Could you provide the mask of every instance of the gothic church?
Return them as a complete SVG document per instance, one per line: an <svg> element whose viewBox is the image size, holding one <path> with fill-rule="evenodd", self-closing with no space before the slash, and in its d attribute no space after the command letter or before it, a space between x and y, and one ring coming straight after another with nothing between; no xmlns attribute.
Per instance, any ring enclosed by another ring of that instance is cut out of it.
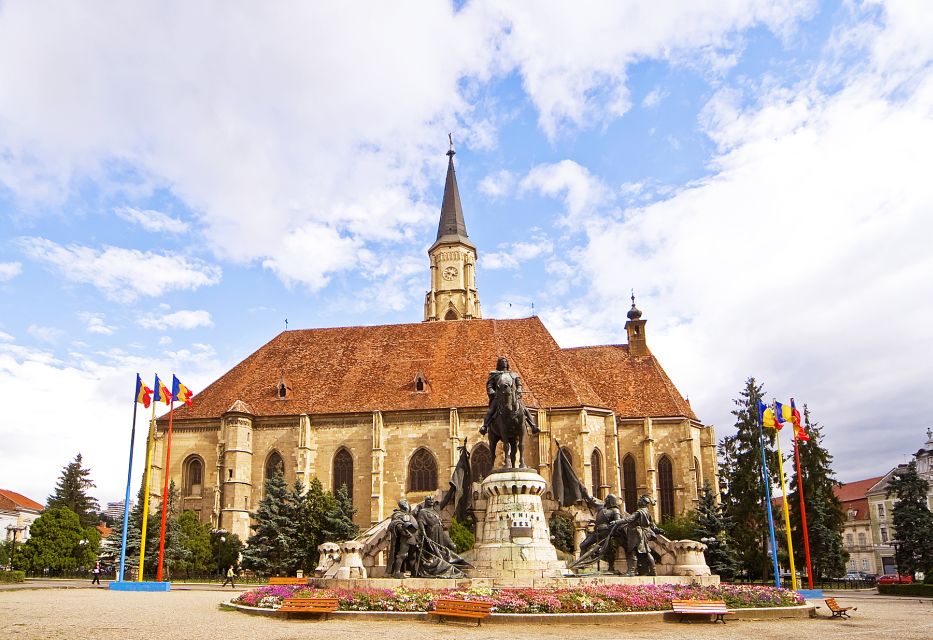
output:
<svg viewBox="0 0 933 640"><path fill-rule="evenodd" d="M425 296L423 322L410 324L289 330L277 335L175 412L169 476L181 490L182 508L196 511L202 521L249 538L250 512L257 508L266 478L283 469L286 481L318 479L331 490L346 484L357 512L356 521L364 529L388 516L400 497L414 503L446 488L463 439L467 437L475 481L492 469L489 449L478 433L487 405L484 380L499 356L506 356L523 381L525 403L536 416L541 434L526 437L525 462L548 480L558 441L593 496L620 495L628 511L634 511L636 496L647 492L657 497L657 521L694 508L704 480L717 487L714 428L701 423L648 348L645 320L633 301L626 324L627 344L569 348L559 346L538 317L509 320L483 319L477 284L477 249L467 235L451 149L436 240L429 250L430 289ZM153 505L159 504L167 416L159 419L153 461Z"/></svg>

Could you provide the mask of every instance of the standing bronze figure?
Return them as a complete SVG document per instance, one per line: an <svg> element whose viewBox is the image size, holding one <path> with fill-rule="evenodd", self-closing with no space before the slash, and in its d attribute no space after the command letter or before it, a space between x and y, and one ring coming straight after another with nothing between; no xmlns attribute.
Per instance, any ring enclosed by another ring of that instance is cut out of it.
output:
<svg viewBox="0 0 933 640"><path fill-rule="evenodd" d="M627 576L646 575L652 576L656 575L655 561L652 555L649 543L659 534L663 534L663 530L656 525L648 508L657 502L649 495L645 494L638 499L636 512L627 519L627 536L625 542L625 549L628 566Z"/></svg>
<svg viewBox="0 0 933 640"><path fill-rule="evenodd" d="M509 370L508 358L500 357L497 361L496 370L490 373L487 379L486 389L489 400L489 406L480 431L483 436L488 434L489 446L495 466L497 444L501 441L503 445L503 467L523 468L523 431L527 424L532 434L537 434L540 430L522 402L522 387L520 377Z"/></svg>

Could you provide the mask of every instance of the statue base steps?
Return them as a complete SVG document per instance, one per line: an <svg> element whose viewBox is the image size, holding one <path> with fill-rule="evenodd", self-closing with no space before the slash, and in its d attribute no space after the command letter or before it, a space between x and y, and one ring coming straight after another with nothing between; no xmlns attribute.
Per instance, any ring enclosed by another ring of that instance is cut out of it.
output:
<svg viewBox="0 0 933 640"><path fill-rule="evenodd" d="M589 574L575 577L542 577L505 575L493 578L480 577L457 579L409 578L397 579L392 578L342 579L311 578L310 585L323 588L364 589L392 589L403 587L410 589L466 589L474 587L507 588L554 588L609 584L614 585L663 585L667 584L702 585L718 585L720 581L719 576L644 576L630 577L614 575Z"/></svg>

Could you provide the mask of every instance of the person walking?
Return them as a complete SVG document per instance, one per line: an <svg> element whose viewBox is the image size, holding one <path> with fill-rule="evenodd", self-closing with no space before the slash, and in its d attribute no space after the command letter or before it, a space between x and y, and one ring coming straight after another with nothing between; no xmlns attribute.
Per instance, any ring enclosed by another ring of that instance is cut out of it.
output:
<svg viewBox="0 0 933 640"><path fill-rule="evenodd" d="M101 569L100 562L97 562L95 566L92 570L92 585L95 584L100 585L100 579Z"/></svg>
<svg viewBox="0 0 933 640"><path fill-rule="evenodd" d="M222 587L227 585L228 581L232 588L235 588L234 579L235 575L233 565L230 565L227 570L226 575L225 581L223 582Z"/></svg>

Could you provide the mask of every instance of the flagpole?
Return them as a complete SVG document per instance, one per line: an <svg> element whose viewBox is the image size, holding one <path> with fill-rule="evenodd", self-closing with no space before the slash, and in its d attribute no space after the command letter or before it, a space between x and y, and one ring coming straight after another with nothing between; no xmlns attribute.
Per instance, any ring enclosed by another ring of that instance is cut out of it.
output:
<svg viewBox="0 0 933 640"><path fill-rule="evenodd" d="M792 589L796 591L798 587L796 574L790 522L783 466L783 459L780 440L780 429L775 434L777 443L779 458L779 472L781 484L784 521L785 525L789 557L789 561L791 577Z"/></svg>
<svg viewBox="0 0 933 640"><path fill-rule="evenodd" d="M127 535L129 514L129 506L131 489L132 471L133 455L135 436L135 430L137 413L138 397L134 397L133 406L134 406L131 433L127 480L124 504L123 525L121 540L121 547L119 567L118 582L123 582L124 577ZM138 373L137 380L140 380ZM138 383L137 387L142 383Z"/></svg>
<svg viewBox="0 0 933 640"><path fill-rule="evenodd" d="M771 545L775 585L777 587L781 587L777 555L777 550L771 500L771 495L769 477L766 456L766 451L762 425L761 404L756 392L754 396L759 434L761 452L763 481L765 492L765 499L769 529L769 533Z"/></svg>
<svg viewBox="0 0 933 640"><path fill-rule="evenodd" d="M166 441L166 450L165 461L163 469L164 481L162 500L161 516L160 539L157 574L157 581L162 582L165 538L167 507L169 496L169 472L170 453L172 434L172 424L174 404L175 398L172 396L170 404L169 423Z"/></svg>
<svg viewBox="0 0 933 640"><path fill-rule="evenodd" d="M804 541L808 581L808 588L813 590L813 576L808 535L808 529L806 515L803 481L801 469L799 450L799 440L795 432L794 439L794 449L797 473L798 489L800 501L801 517Z"/></svg>
<svg viewBox="0 0 933 640"><path fill-rule="evenodd" d="M152 406L152 415L147 440L146 469L144 485L144 501L142 513L141 534L141 543L138 582L143 582L146 544L146 538L148 515L150 487L151 465L152 452L154 441L156 401L153 397Z"/></svg>

